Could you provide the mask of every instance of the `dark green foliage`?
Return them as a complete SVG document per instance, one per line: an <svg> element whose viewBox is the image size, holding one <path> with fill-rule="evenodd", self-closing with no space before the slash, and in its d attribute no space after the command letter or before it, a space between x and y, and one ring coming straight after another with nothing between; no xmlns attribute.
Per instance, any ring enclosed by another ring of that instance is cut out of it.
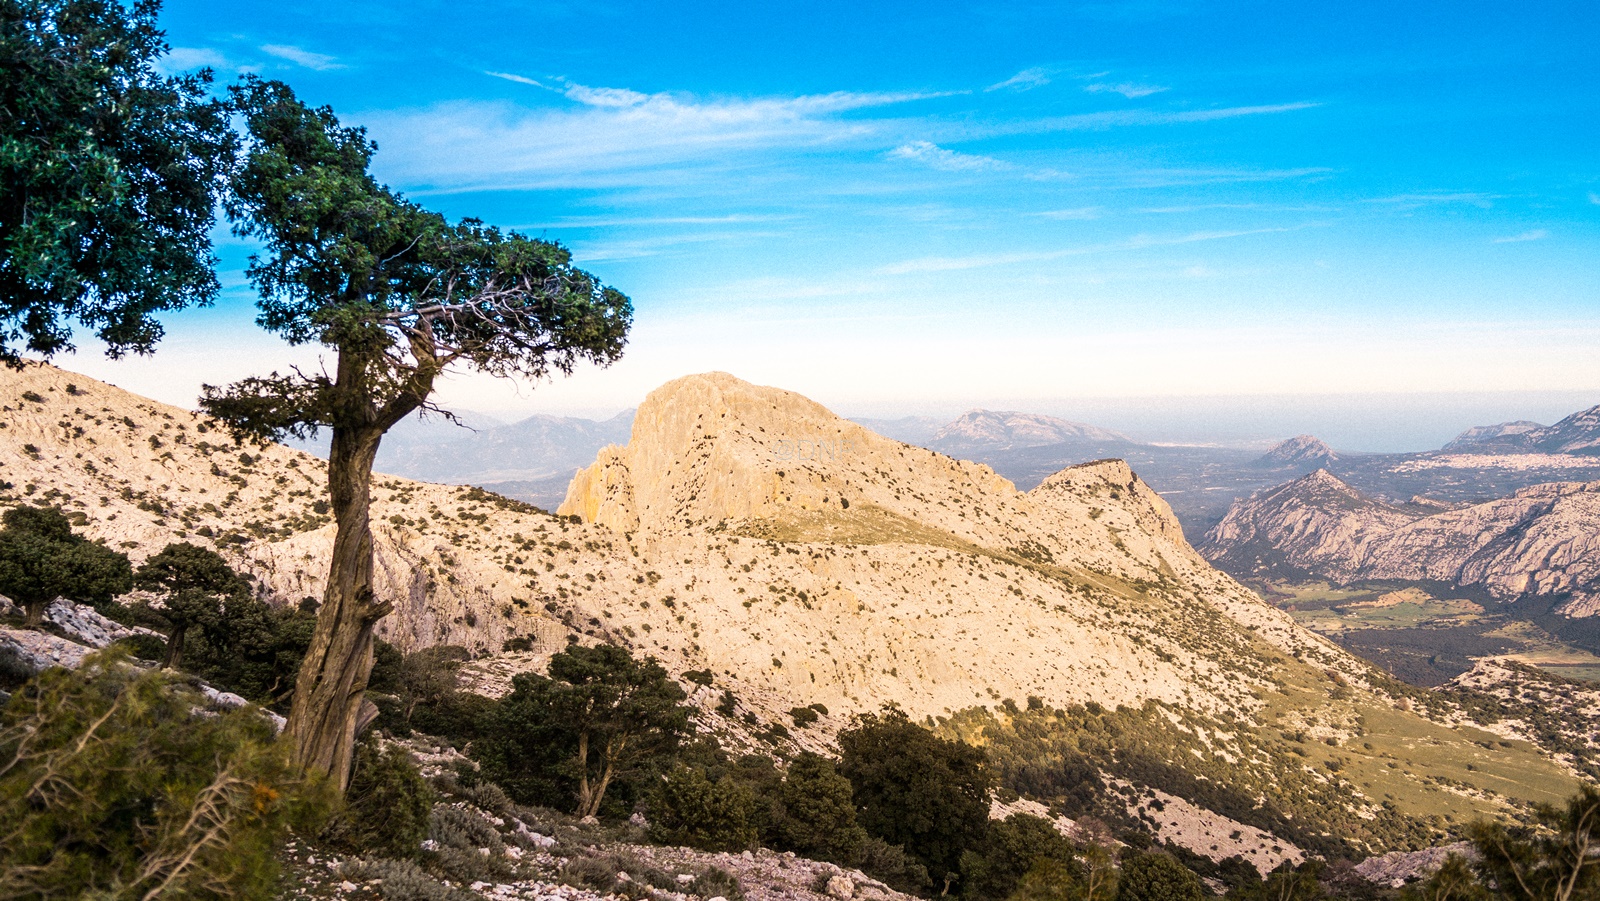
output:
<svg viewBox="0 0 1600 901"><path fill-rule="evenodd" d="M1265 879L1234 879L1235 887L1229 893L1229 898L1244 901L1317 901L1328 894L1320 880L1326 866L1322 861L1310 859L1297 866L1288 862L1281 864ZM1251 868L1251 875L1255 875L1254 867Z"/></svg>
<svg viewBox="0 0 1600 901"><path fill-rule="evenodd" d="M803 728L815 723L819 720L819 715L816 711L809 707L794 707L790 712L791 717L796 727Z"/></svg>
<svg viewBox="0 0 1600 901"><path fill-rule="evenodd" d="M383 746L373 734L357 746L351 780L345 795L345 806L330 822L322 837L330 844L348 852L374 855L394 859L414 858L428 833L430 816L435 796L403 748L393 745Z"/></svg>
<svg viewBox="0 0 1600 901"><path fill-rule="evenodd" d="M732 851L744 849L755 843L756 831L751 821L756 802L750 792L732 778L725 777L715 782L708 779L704 771L696 767L678 766L665 775L649 797L652 838L665 844L681 845L709 851Z"/></svg>
<svg viewBox="0 0 1600 901"><path fill-rule="evenodd" d="M135 587L161 594L163 603L160 613L170 627L165 665L172 669L180 665L186 635L193 628L205 629L225 643L230 614L240 612L239 608L249 599L249 586L216 552L187 542L169 544L159 553L150 557L134 574Z"/></svg>
<svg viewBox="0 0 1600 901"><path fill-rule="evenodd" d="M849 780L837 772L833 761L806 751L792 761L777 792L781 816L774 825L775 846L809 857L849 865L857 860L867 839L867 832L859 825L852 797L853 789Z"/></svg>
<svg viewBox="0 0 1600 901"><path fill-rule="evenodd" d="M851 782L860 824L870 833L891 844L900 844L938 880L955 878L963 851L981 843L987 829L991 778L983 751L959 741L944 740L910 721L902 711L891 708L880 714L859 715L837 738L842 752L840 771Z"/></svg>
<svg viewBox="0 0 1600 901"><path fill-rule="evenodd" d="M314 829L322 795L296 777L268 722L247 708L213 717L193 713L200 700L162 671L138 673L114 653L89 658L78 672L50 669L12 698L0 716L0 835L0 896L11 898L148 897L227 898L270 896L276 875L275 849L287 828Z"/></svg>
<svg viewBox="0 0 1600 901"><path fill-rule="evenodd" d="M229 599L222 627L191 633L185 640L183 667L214 685L280 711L286 708L291 697L300 663L310 642L316 614L298 607L273 607L247 594Z"/></svg>
<svg viewBox="0 0 1600 901"><path fill-rule="evenodd" d="M933 884L926 868L900 845L891 845L876 836L870 836L863 844L856 866L864 873L903 893L920 895L927 891Z"/></svg>
<svg viewBox="0 0 1600 901"><path fill-rule="evenodd" d="M1025 814L1015 814L1005 820L991 823L986 837L980 845L965 852L961 858L962 894L971 899L1005 899L1014 892L1024 876L1040 862L1049 859L1070 871L1074 858L1072 845L1048 820Z"/></svg>
<svg viewBox="0 0 1600 901"><path fill-rule="evenodd" d="M1482 883L1467 860L1459 854L1451 853L1439 869L1426 879L1406 886L1401 895L1401 901L1488 901L1491 893Z"/></svg>
<svg viewBox="0 0 1600 901"><path fill-rule="evenodd" d="M513 691L489 712L482 737L472 751L484 766L485 777L499 784L517 801L570 808L575 797L579 816L597 815L614 782L625 781L665 766L690 728L684 693L652 657L638 662L626 649L608 645L593 647L573 645L551 657L548 678L530 672L514 677Z"/></svg>
<svg viewBox="0 0 1600 901"><path fill-rule="evenodd" d="M18 506L6 511L0 521L0 593L26 608L29 624L38 624L48 603L59 597L94 604L104 604L132 589L133 573L127 556L74 533L70 519L57 507Z"/></svg>
<svg viewBox="0 0 1600 901"><path fill-rule="evenodd" d="M235 144L222 105L205 98L210 72L166 78L154 68L167 48L155 23L159 2L140 0L129 7L112 0L0 0L0 289L0 360L15 365L24 350L47 356L71 348L71 319L90 326L116 356L128 350L147 353L162 333L154 314L212 300L217 291L209 233L214 203Z"/></svg>
<svg viewBox="0 0 1600 901"><path fill-rule="evenodd" d="M1116 901L1201 901L1205 889L1199 877L1172 857L1158 852L1137 852L1123 858Z"/></svg>
<svg viewBox="0 0 1600 901"><path fill-rule="evenodd" d="M1600 789L1586 783L1564 806L1535 805L1533 825L1510 827L1497 823L1477 822L1469 829L1469 836L1481 859L1474 866L1483 880L1495 888L1495 894L1511 901L1570 901L1600 897Z"/></svg>

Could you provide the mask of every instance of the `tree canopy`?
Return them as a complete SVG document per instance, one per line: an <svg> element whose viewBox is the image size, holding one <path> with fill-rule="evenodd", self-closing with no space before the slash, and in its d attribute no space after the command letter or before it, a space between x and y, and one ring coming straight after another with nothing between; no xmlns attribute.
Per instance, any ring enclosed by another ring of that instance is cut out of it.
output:
<svg viewBox="0 0 1600 901"><path fill-rule="evenodd" d="M477 752L490 775L515 795L538 803L540 793L562 784L576 796L578 816L597 815L613 782L651 763L665 761L689 729L689 715L683 691L654 659L636 660L625 648L609 645L590 647L575 645L552 656L547 677L528 672L514 677L513 690L494 712L494 727Z"/></svg>
<svg viewBox="0 0 1600 901"><path fill-rule="evenodd" d="M71 521L59 508L23 505L7 510L0 519L0 592L25 608L29 624L38 624L47 606L58 597L100 605L132 589L132 568L127 556L73 532Z"/></svg>
<svg viewBox="0 0 1600 901"><path fill-rule="evenodd" d="M204 628L217 637L226 631L229 614L238 612L239 602L248 597L249 585L215 551L186 542L173 542L147 560L133 576L136 587L160 593L163 597L162 616L171 624L165 665L172 669L180 664L186 635L191 628Z"/></svg>
<svg viewBox="0 0 1600 901"><path fill-rule="evenodd" d="M163 333L155 313L212 301L217 291L210 238L213 210L236 144L224 103L207 97L210 71L178 76L161 75L155 65L167 49L155 24L157 0L137 0L130 8L114 0L0 0L0 361L17 366L23 351L49 355L71 348L73 319L91 328L115 356L127 351L148 352Z"/></svg>
<svg viewBox="0 0 1600 901"><path fill-rule="evenodd" d="M851 781L860 824L869 832L892 844L899 844L926 866L930 875L948 885L958 871L963 850L978 846L986 834L992 779L982 750L961 742L945 740L909 720L901 710L891 708L882 713L858 716L837 738L842 752L839 771Z"/></svg>

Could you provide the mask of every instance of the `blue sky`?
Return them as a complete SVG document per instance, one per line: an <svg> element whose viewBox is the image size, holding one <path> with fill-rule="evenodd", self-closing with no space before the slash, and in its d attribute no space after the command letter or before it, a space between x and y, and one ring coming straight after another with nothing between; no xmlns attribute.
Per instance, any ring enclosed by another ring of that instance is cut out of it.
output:
<svg viewBox="0 0 1600 901"><path fill-rule="evenodd" d="M607 412L629 406L666 378L712 368L804 392L846 413L945 412L979 404L1069 413L1084 398L1449 392L1600 392L1600 13L1588 4L1183 2L757 4L182 2L164 9L174 68L202 65L285 78L302 96L368 128L381 147L374 168L383 179L430 207L562 240L583 264L634 298L638 319L628 356L612 369L536 387L462 376L444 389L447 402L503 415L544 411ZM169 342L153 360L109 365L85 353L63 363L183 403L197 385L280 365L297 356L250 326L252 294L240 275L247 248L231 239L221 245L228 296L216 309L171 317Z"/></svg>

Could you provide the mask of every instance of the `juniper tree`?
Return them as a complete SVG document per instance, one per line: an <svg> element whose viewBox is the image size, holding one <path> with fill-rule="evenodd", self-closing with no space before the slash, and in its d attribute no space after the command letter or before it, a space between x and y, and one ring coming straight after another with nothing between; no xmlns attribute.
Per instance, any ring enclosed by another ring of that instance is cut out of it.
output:
<svg viewBox="0 0 1600 901"><path fill-rule="evenodd" d="M211 300L217 292L210 237L215 202L235 144L223 104L206 96L211 74L206 70L174 77L160 74L155 66L167 49L155 22L159 2L142 0L127 7L115 0L0 0L0 362L18 366L23 350L47 356L72 347L71 319L89 326L115 356L129 350L148 352L162 333L153 314Z"/></svg>
<svg viewBox="0 0 1600 901"><path fill-rule="evenodd" d="M174 542L147 560L134 574L134 583L137 587L160 593L163 601L162 615L171 625L164 667L176 668L180 665L186 636L190 629L200 627L214 633L225 632L229 609L248 599L248 584L215 551L185 542Z"/></svg>
<svg viewBox="0 0 1600 901"><path fill-rule="evenodd" d="M572 265L569 253L558 244L500 231L471 218L452 224L379 183L367 170L376 148L360 128L343 126L329 107L308 107L283 83L250 78L230 90L247 129L227 208L239 235L259 240L266 249L253 257L246 273L260 293L258 324L295 344L318 343L332 351L333 370L249 378L226 388L207 387L202 407L233 426L237 435L266 439L330 429L329 494L336 527L328 580L315 634L297 680L287 729L301 766L330 773L341 787L348 781L356 717L373 659L373 627L393 606L374 592L370 499L372 463L384 433L412 412L439 409L429 401L438 378L452 367L538 379L556 372L570 374L581 360L607 364L620 356L632 317L628 298Z"/></svg>
<svg viewBox="0 0 1600 901"><path fill-rule="evenodd" d="M132 568L127 556L73 532L71 521L59 508L22 505L7 510L0 519L0 592L25 608L27 625L39 625L48 604L60 597L101 605L132 588Z"/></svg>

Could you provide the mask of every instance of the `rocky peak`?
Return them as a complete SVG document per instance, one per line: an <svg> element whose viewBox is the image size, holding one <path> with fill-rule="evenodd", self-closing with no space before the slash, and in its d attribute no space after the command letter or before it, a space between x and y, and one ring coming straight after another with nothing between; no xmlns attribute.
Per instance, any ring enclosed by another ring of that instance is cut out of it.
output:
<svg viewBox="0 0 1600 901"><path fill-rule="evenodd" d="M1334 451L1325 443L1311 435L1299 435L1279 443L1256 461L1255 465L1265 467L1291 467L1309 465L1322 466L1338 459Z"/></svg>
<svg viewBox="0 0 1600 901"><path fill-rule="evenodd" d="M1010 411L993 411L973 409L939 430L930 442L933 447L948 452L970 451L975 449L1000 450L1043 446L1071 442L1128 443L1128 437L1114 431L1051 416Z"/></svg>

